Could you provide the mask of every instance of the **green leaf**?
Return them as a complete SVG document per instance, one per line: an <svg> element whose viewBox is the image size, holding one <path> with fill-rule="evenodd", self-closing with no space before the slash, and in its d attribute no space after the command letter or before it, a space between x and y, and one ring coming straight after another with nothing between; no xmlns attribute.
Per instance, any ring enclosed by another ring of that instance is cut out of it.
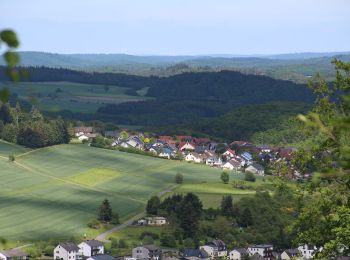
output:
<svg viewBox="0 0 350 260"><path fill-rule="evenodd" d="M9 51L3 54L5 60L8 65L12 67L16 66L20 61L20 57L19 57L18 53L13 52Z"/></svg>
<svg viewBox="0 0 350 260"><path fill-rule="evenodd" d="M4 30L0 32L0 39L6 43L9 47L16 48L19 46L19 42L18 40L15 32L11 30Z"/></svg>
<svg viewBox="0 0 350 260"><path fill-rule="evenodd" d="M6 103L9 100L10 96L10 92L8 88L4 88L0 90L0 100L2 103Z"/></svg>

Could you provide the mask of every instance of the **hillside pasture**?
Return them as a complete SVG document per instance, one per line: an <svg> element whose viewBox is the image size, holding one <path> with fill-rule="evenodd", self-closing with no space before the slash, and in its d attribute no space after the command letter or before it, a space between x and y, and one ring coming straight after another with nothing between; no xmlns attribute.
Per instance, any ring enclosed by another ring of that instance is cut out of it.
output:
<svg viewBox="0 0 350 260"><path fill-rule="evenodd" d="M135 96L127 95L125 92L129 89L116 86L108 85L100 85L86 84L67 82L31 82L1 83L0 81L0 88L5 86L10 88L12 92L17 94L21 98L32 101L35 100L44 111L55 112L63 110L69 110L73 112L90 113L94 113L101 106L107 104L117 104L125 102L145 100L148 97Z"/></svg>
<svg viewBox="0 0 350 260"><path fill-rule="evenodd" d="M177 192L188 192L193 191L199 194L206 194L209 200L211 192L219 200L223 194L236 194L240 196L249 195L248 193L238 193L228 185L223 191L220 181L221 170L202 165L156 158L110 150L95 148L84 145L72 144L68 145L61 145L39 149L17 156L15 162L9 162L6 157L0 157L0 175L1 179L0 188L0 235L10 240L41 240L51 238L65 239L71 237L81 237L85 232L88 236L96 235L96 231L87 229L87 224L90 220L97 217L97 209L104 198L109 199L114 210L119 213L122 221L142 211L148 199L153 195L174 185L174 176L179 172L184 175L184 184L178 188ZM242 179L243 174L231 174L231 178ZM3 143L0 143L0 151L6 150ZM204 182L207 187L203 190L199 185Z"/></svg>

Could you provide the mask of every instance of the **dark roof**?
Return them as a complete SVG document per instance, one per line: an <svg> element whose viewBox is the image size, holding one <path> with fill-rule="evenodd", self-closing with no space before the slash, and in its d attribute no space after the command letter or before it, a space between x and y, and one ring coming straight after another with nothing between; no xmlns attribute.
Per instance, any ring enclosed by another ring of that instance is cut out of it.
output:
<svg viewBox="0 0 350 260"><path fill-rule="evenodd" d="M0 253L1 253L7 257L22 257L27 256L27 254L21 250L19 249L10 249L12 250L0 251Z"/></svg>
<svg viewBox="0 0 350 260"><path fill-rule="evenodd" d="M199 249L185 249L183 253L183 257L194 257L203 258L207 258L209 257L205 250Z"/></svg>
<svg viewBox="0 0 350 260"><path fill-rule="evenodd" d="M213 239L213 240L207 243L206 245L220 247L224 247L226 246L224 242L221 240L217 239Z"/></svg>
<svg viewBox="0 0 350 260"><path fill-rule="evenodd" d="M252 166L259 171L263 171L264 169L265 168L261 165L257 163L252 163L252 165L250 166Z"/></svg>
<svg viewBox="0 0 350 260"><path fill-rule="evenodd" d="M293 256L301 254L300 253L300 251L299 250L295 248L296 249L289 249L285 250L285 251L288 256Z"/></svg>
<svg viewBox="0 0 350 260"><path fill-rule="evenodd" d="M75 244L73 243L68 242L66 243L60 243L59 246L60 246L65 249L65 250L70 252L73 251L79 251L80 248Z"/></svg>
<svg viewBox="0 0 350 260"><path fill-rule="evenodd" d="M101 255L96 255L89 257L95 260L115 260L115 258L109 255L105 254Z"/></svg>
<svg viewBox="0 0 350 260"><path fill-rule="evenodd" d="M273 245L267 244L260 244L256 245L252 245L249 247L254 248L266 248L273 247Z"/></svg>
<svg viewBox="0 0 350 260"><path fill-rule="evenodd" d="M99 241L95 240L90 240L86 241L83 241L91 247L98 247L103 246L103 243Z"/></svg>
<svg viewBox="0 0 350 260"><path fill-rule="evenodd" d="M160 248L158 246L154 245L145 245L142 247L146 248L151 251L160 250Z"/></svg>
<svg viewBox="0 0 350 260"><path fill-rule="evenodd" d="M245 248L234 248L236 249L232 249L237 251L242 255L248 255L247 249Z"/></svg>

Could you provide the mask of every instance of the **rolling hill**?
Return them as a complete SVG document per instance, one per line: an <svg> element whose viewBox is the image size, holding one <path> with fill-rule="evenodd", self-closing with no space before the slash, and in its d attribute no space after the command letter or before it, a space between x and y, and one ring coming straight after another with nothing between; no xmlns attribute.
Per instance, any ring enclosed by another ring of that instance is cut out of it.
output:
<svg viewBox="0 0 350 260"><path fill-rule="evenodd" d="M0 140L0 174L1 178L0 201L0 224L1 236L11 240L25 240L66 239L70 237L81 237L85 232L90 237L96 235L96 230L89 230L86 225L91 219L96 218L98 205L107 197L111 202L113 209L118 212L122 220L141 212L150 196L154 195L170 186L174 185L174 177L177 172L183 173L186 186L204 183L205 185L215 184L216 189L206 192L198 186L198 193L209 203L219 203L222 194L236 194L240 197L254 193L254 190L242 192L233 188L217 192L225 184L220 184L220 170L205 166L176 161L172 161L115 151L89 147L84 145L61 145L30 151L18 146L13 146ZM7 158L9 153L17 154L15 163L9 162ZM243 179L242 174L235 173L231 177L235 179Z"/></svg>

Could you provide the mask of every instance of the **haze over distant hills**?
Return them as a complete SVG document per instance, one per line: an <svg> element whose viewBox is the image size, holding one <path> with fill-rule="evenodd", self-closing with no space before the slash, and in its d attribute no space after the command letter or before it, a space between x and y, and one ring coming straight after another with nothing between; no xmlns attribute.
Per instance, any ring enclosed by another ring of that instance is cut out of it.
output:
<svg viewBox="0 0 350 260"><path fill-rule="evenodd" d="M268 55L247 55L221 54L210 55L188 56L133 55L125 54L59 54L40 52L20 52L22 66L42 66L60 68L68 68L78 70L123 73L146 76L154 75L163 76L167 76L187 72L229 70L237 70L245 73L265 75L278 79L291 80L301 83L305 82L310 75L314 75L318 72L322 74L325 78L330 79L334 78L334 67L330 62L335 58L339 58L345 61L350 61L350 52L308 53L299 53ZM0 65L4 64L2 59Z"/></svg>

